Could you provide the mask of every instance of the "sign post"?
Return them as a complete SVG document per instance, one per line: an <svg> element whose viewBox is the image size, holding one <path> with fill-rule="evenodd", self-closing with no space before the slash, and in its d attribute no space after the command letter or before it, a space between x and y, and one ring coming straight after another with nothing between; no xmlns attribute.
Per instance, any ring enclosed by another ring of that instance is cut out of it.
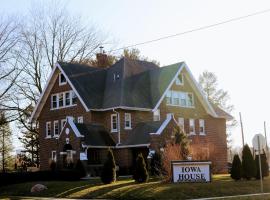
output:
<svg viewBox="0 0 270 200"><path fill-rule="evenodd" d="M264 136L261 134L256 134L253 138L252 143L253 141L253 145L255 152L257 151L259 155L258 154L259 158L259 165L260 179L261 191L263 194L263 185L262 176L261 159L261 150L265 149L266 143Z"/></svg>

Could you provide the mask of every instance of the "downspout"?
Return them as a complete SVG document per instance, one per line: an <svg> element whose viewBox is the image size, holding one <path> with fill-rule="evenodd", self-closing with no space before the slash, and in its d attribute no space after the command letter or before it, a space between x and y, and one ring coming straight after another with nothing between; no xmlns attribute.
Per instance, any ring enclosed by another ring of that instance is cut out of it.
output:
<svg viewBox="0 0 270 200"><path fill-rule="evenodd" d="M115 109L113 109L113 112L117 114L117 121L118 125L117 123L118 128L117 126L118 130L118 143L115 145L117 146L121 144L121 137L120 128L121 130L120 123L120 116L119 112L115 111Z"/></svg>

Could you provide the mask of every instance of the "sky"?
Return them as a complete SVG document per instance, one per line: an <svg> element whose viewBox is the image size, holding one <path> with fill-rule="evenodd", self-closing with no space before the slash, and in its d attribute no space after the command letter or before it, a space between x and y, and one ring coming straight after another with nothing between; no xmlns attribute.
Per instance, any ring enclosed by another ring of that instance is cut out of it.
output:
<svg viewBox="0 0 270 200"><path fill-rule="evenodd" d="M242 112L245 140L248 144L252 144L252 139L255 134L263 133L263 124L266 120L268 133L267 137L270 142L270 93L270 50L270 12L262 14L207 29L136 47L140 50L142 55L160 61L161 66L183 61L187 64L196 78L205 70L213 72L217 75L220 88L229 91L231 102L235 107L234 116L239 121L239 112ZM110 45L116 48L142 42L212 24L264 10L270 9L270 1L266 0L177 0L146 0L116 0L112 1L88 0L69 0L64 3L71 14L82 16L87 23L93 24L110 38ZM24 15L33 3L33 1L21 0L0 0L0 13L13 14L19 17ZM241 131L239 126L232 131L233 146L241 146Z"/></svg>

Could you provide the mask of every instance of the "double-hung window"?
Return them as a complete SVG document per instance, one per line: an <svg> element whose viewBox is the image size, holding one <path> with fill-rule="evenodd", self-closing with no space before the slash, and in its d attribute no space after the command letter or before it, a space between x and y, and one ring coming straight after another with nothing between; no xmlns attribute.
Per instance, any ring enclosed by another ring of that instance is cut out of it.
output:
<svg viewBox="0 0 270 200"><path fill-rule="evenodd" d="M195 135L195 120L193 119L189 119L189 134L191 135Z"/></svg>
<svg viewBox="0 0 270 200"><path fill-rule="evenodd" d="M54 136L58 136L59 134L59 121L57 120L55 121L54 122Z"/></svg>
<svg viewBox="0 0 270 200"><path fill-rule="evenodd" d="M51 135L51 122L46 122L46 137L51 137L52 133Z"/></svg>
<svg viewBox="0 0 270 200"><path fill-rule="evenodd" d="M202 119L199 120L199 125L200 135L205 135L205 121Z"/></svg>
<svg viewBox="0 0 270 200"><path fill-rule="evenodd" d="M125 113L125 129L131 129L131 114L129 113Z"/></svg>
<svg viewBox="0 0 270 200"><path fill-rule="evenodd" d="M172 91L172 104L175 105L179 105L179 94L178 96L179 93L175 91Z"/></svg>
<svg viewBox="0 0 270 200"><path fill-rule="evenodd" d="M71 104L71 98L70 91L66 92L65 93L65 106L70 106Z"/></svg>
<svg viewBox="0 0 270 200"><path fill-rule="evenodd" d="M180 106L185 107L186 107L186 93L182 92L179 93L180 101Z"/></svg>
<svg viewBox="0 0 270 200"><path fill-rule="evenodd" d="M72 98L72 103L70 104L75 105L76 105L77 99L77 97L74 91L71 92Z"/></svg>
<svg viewBox="0 0 270 200"><path fill-rule="evenodd" d="M51 108L53 109L58 107L58 104L57 95L55 94L51 96Z"/></svg>
<svg viewBox="0 0 270 200"><path fill-rule="evenodd" d="M172 92L170 89L166 94L166 102L168 105L172 104Z"/></svg>
<svg viewBox="0 0 270 200"><path fill-rule="evenodd" d="M160 121L160 109L156 109L153 113L153 121Z"/></svg>
<svg viewBox="0 0 270 200"><path fill-rule="evenodd" d="M59 100L58 104L59 102L59 107L63 107L64 105L64 93L59 93L58 96Z"/></svg>
<svg viewBox="0 0 270 200"><path fill-rule="evenodd" d="M187 106L189 107L193 107L194 105L193 94L191 93L187 93Z"/></svg>
<svg viewBox="0 0 270 200"><path fill-rule="evenodd" d="M57 161L57 156L56 151L51 151L51 160L55 162Z"/></svg>
<svg viewBox="0 0 270 200"><path fill-rule="evenodd" d="M118 132L118 115L116 114L111 114L111 132Z"/></svg>

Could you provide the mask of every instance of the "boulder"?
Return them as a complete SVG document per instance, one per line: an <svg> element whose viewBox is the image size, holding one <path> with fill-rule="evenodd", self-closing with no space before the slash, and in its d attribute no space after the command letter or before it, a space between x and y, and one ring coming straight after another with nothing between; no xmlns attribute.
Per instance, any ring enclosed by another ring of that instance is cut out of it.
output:
<svg viewBox="0 0 270 200"><path fill-rule="evenodd" d="M48 189L45 185L39 184L34 185L31 189L31 193L41 192L42 191Z"/></svg>

